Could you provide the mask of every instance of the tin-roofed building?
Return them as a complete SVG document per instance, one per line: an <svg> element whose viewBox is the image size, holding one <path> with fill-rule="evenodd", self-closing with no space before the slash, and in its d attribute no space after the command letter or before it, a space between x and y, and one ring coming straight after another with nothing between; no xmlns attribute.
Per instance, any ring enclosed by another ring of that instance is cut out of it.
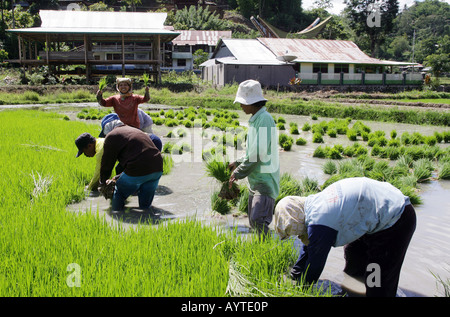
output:
<svg viewBox="0 0 450 317"><path fill-rule="evenodd" d="M412 65L410 63L380 60L369 56L359 49L357 45L351 41L331 40L303 39L268 38L259 38L254 40L221 40L216 48L211 59L201 65L203 79L213 81L214 84L221 86L225 84L242 81L250 78L259 80L264 86L288 86L292 79L301 78L301 85L309 84L318 85L366 85L370 84L389 85L422 84L422 74L408 74L396 73L395 68L399 66Z"/></svg>
<svg viewBox="0 0 450 317"><path fill-rule="evenodd" d="M86 69L86 76L88 81L93 74L102 75L110 73L123 75L146 72L152 76L155 82L159 80L162 60L161 47L165 42L169 42L181 34L163 27L168 13L120 12L68 11L41 10L39 14L42 22L40 27L7 30L17 35L19 44L19 59L11 62L23 65L36 66L47 65L51 66L70 65L84 65ZM73 43L75 48L69 51L63 51L59 49L61 43ZM44 51L38 51L38 47L43 45Z"/></svg>
<svg viewBox="0 0 450 317"><path fill-rule="evenodd" d="M233 32L229 31L199 30L179 30L180 35L175 38L172 42L172 47L170 57L170 61L167 57L168 62L163 65L165 69L170 70L181 71L192 70L194 67L194 53L198 50L208 53L208 57L211 57L214 50L219 40L224 39L231 38Z"/></svg>

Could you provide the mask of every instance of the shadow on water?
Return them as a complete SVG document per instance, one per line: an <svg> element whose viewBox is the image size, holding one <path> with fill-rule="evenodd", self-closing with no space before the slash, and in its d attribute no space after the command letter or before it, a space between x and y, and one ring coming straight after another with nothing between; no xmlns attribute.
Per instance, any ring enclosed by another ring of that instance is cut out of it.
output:
<svg viewBox="0 0 450 317"><path fill-rule="evenodd" d="M169 212L165 210L160 208L152 207L148 209L142 209L132 207L134 208L127 208L124 212L112 215L112 218L118 221L129 224L133 224L154 225L160 224L165 221L175 218L176 216Z"/></svg>

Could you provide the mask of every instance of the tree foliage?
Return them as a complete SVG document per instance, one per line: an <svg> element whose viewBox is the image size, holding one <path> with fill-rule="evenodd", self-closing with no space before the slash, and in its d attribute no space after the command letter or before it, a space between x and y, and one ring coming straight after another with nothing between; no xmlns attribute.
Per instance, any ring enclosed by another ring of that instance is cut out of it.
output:
<svg viewBox="0 0 450 317"><path fill-rule="evenodd" d="M345 10L348 18L349 24L361 41L365 41L365 46L369 49L371 56L375 57L377 55L379 47L385 42L387 36L393 28L394 20L398 13L399 7L398 0L344 0L347 5Z"/></svg>
<svg viewBox="0 0 450 317"><path fill-rule="evenodd" d="M184 9L177 11L174 18L175 22L173 25L175 29L180 30L187 30L191 29L196 30L222 30L226 28L227 24L225 20L220 19L218 13L213 13L215 12L209 10L209 6L205 8L201 6L190 6L189 8L185 7Z"/></svg>

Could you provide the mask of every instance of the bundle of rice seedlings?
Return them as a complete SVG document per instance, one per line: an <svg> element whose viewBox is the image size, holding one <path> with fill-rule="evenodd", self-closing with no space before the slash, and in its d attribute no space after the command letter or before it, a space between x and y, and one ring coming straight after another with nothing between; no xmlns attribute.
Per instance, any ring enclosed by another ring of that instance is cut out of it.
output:
<svg viewBox="0 0 450 317"><path fill-rule="evenodd" d="M296 145L305 145L307 143L306 139L305 139L301 137L300 137L296 140L295 144L296 142Z"/></svg>
<svg viewBox="0 0 450 317"><path fill-rule="evenodd" d="M211 196L211 206L212 210L218 212L219 214L224 215L228 213L231 209L229 205L227 200L223 199L220 197L220 193L217 191L215 191Z"/></svg>
<svg viewBox="0 0 450 317"><path fill-rule="evenodd" d="M214 178L222 184L219 194L219 197L228 200L234 199L238 197L240 191L238 185L234 182L231 188L229 188L229 180L231 175L231 171L228 167L229 163L226 156L217 155L213 155L205 160L205 164L207 175Z"/></svg>
<svg viewBox="0 0 450 317"><path fill-rule="evenodd" d="M280 280L275 283L269 281L265 279L258 279L252 274L248 268L238 263L232 258L229 260L229 277L226 291L226 295L233 297L306 297L318 297L323 296L328 297L332 296L330 289L326 290L321 287L317 287L315 284L305 285L301 280L296 282L289 279L287 280L280 276Z"/></svg>
<svg viewBox="0 0 450 317"><path fill-rule="evenodd" d="M432 175L432 172L434 169L433 165L431 161L427 159L419 159L413 163L413 167L414 169L413 173L417 178L418 182L422 182L429 181Z"/></svg>
<svg viewBox="0 0 450 317"><path fill-rule="evenodd" d="M333 160L329 159L323 164L322 169L325 174L331 175L337 173L337 166L335 162Z"/></svg>
<svg viewBox="0 0 450 317"><path fill-rule="evenodd" d="M142 76L142 79L144 83L144 86L147 87L148 85L149 79L149 75L146 73L145 72Z"/></svg>
<svg viewBox="0 0 450 317"><path fill-rule="evenodd" d="M163 175L169 175L173 167L174 163L172 156L168 154L164 154L166 155L162 155L163 159Z"/></svg>
<svg viewBox="0 0 450 317"><path fill-rule="evenodd" d="M280 178L280 189L279 194L276 200L275 204L279 202L278 201L287 196L302 196L303 194L302 186L300 182L289 174L290 173L283 173Z"/></svg>
<svg viewBox="0 0 450 317"><path fill-rule="evenodd" d="M441 179L450 179L450 161L446 161L446 162L440 164L440 166L438 172L438 178Z"/></svg>
<svg viewBox="0 0 450 317"><path fill-rule="evenodd" d="M248 212L248 204L249 194L249 190L247 186L242 186L240 190L238 206L238 210L241 212L246 213Z"/></svg>
<svg viewBox="0 0 450 317"><path fill-rule="evenodd" d="M99 91L103 91L106 87L107 85L106 78L104 77L100 79L99 82Z"/></svg>
<svg viewBox="0 0 450 317"><path fill-rule="evenodd" d="M317 193L319 191L318 182L317 180L307 177L306 177L302 179L301 184L302 195L304 196L308 196L308 195Z"/></svg>
<svg viewBox="0 0 450 317"><path fill-rule="evenodd" d="M283 133L282 132L279 136L279 144L285 151L289 151L291 149L293 142L293 138Z"/></svg>

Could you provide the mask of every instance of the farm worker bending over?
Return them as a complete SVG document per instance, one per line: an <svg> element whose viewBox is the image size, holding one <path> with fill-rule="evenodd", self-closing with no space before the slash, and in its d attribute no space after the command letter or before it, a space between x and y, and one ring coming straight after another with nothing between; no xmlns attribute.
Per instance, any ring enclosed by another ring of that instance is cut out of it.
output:
<svg viewBox="0 0 450 317"><path fill-rule="evenodd" d="M124 124L129 125L133 127L140 128L140 120L138 112L138 105L146 102L150 100L149 91L148 87L145 88L145 96L136 95L132 93L132 84L131 79L127 78L117 78L116 83L116 88L120 95L115 95L103 100L102 96L103 92L99 90L96 95L98 103L102 106L107 107L113 107L120 119Z"/></svg>
<svg viewBox="0 0 450 317"><path fill-rule="evenodd" d="M261 85L258 81L252 80L248 80L240 83L234 103L239 102L243 111L247 114L253 114L249 120L249 126L247 139L245 156L230 164L229 168L233 171L229 181L230 189L234 181L248 177L249 189L248 213L250 226L256 229L259 234L267 234L270 222L271 224L275 200L279 193L279 167L278 144L277 130L272 116L266 111L265 104L267 100L263 96Z"/></svg>
<svg viewBox="0 0 450 317"><path fill-rule="evenodd" d="M365 277L366 296L388 297L396 297L401 267L409 244L416 227L416 217L414 208L410 203L409 198L391 184L362 177L344 179L336 182L329 186L321 192L307 197L288 196L280 200L275 209L274 226L281 239L291 236L297 236L302 240L303 245L299 258L291 270L291 277L298 280L304 274L304 283L308 284L317 281L325 265L326 260L331 247L344 246L345 267L344 272L353 277Z"/></svg>
<svg viewBox="0 0 450 317"><path fill-rule="evenodd" d="M138 109L138 114L140 122L140 126L139 129L144 132L148 134L151 139L160 151L162 150L162 142L160 138L154 134L153 135L152 129L153 121L149 115L144 111L142 109ZM109 126L109 130L110 132L115 125L111 122L118 121L122 122L119 117L116 113L111 113L103 117L101 124L102 129L99 135L100 138L104 138L107 133L105 133L105 126Z"/></svg>
<svg viewBox="0 0 450 317"><path fill-rule="evenodd" d="M115 188L112 200L111 212L115 214L123 211L126 199L131 195L138 191L139 208L147 209L151 206L157 186L163 170L163 162L161 154L147 134L135 128L121 124L116 127L105 136L100 172L100 192L105 193L107 185L112 181L110 177L117 159L124 170L120 175L115 177L116 181ZM93 137L86 132L77 138L76 143L79 150L77 157L83 153L89 157L93 157L92 146L89 145Z"/></svg>

